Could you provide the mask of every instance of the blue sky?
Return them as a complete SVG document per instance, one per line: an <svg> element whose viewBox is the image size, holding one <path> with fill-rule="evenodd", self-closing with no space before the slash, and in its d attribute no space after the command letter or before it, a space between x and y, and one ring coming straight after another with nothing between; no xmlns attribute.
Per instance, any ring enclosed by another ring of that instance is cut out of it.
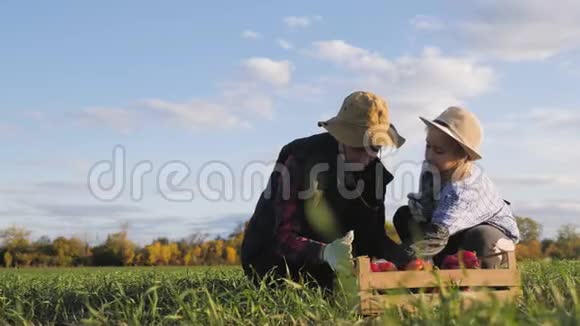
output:
<svg viewBox="0 0 580 326"><path fill-rule="evenodd" d="M336 113L344 97L353 90L370 90L381 95L389 102L392 120L409 141L403 148L382 158L396 176L419 172L424 134L418 116L434 117L450 105L463 105L479 115L486 133L481 164L519 215L531 216L544 224L544 236L552 236L562 223L577 223L580 213L578 171L580 131L580 99L576 88L580 81L580 4L576 1L476 1L474 6L448 1L433 3L411 1L397 6L383 1L352 2L308 1L278 2L246 1L242 4L220 1L202 5L189 1L155 2L151 1L97 2L52 1L39 3L17 2L0 4L0 131L2 146L0 153L0 227L16 224L32 229L34 236L76 235L95 241L128 221L131 237L143 243L159 235L177 239L195 231L224 234L251 215L260 190L259 184L244 197L244 167L262 165L262 174L270 173L266 164L274 160L280 147L295 138L320 132L315 123ZM125 149L127 173L125 189L115 201L104 202L92 195L87 184L90 170L98 161L111 160L116 144ZM191 171L180 187L193 190L194 200L177 202L165 199L156 187L156 175L171 161L180 161ZM151 161L153 172L144 176L143 199L131 199L129 173L138 162ZM403 202L401 194L414 190L415 185L400 178L390 185L387 217ZM221 184L209 171L222 171L225 165L233 175L221 200L208 200L207 178L210 188Z"/></svg>

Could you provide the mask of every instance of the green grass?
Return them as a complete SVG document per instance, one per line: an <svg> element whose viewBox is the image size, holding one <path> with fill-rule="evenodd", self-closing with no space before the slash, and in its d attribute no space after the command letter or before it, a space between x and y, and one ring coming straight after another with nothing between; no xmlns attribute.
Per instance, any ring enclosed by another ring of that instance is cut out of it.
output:
<svg viewBox="0 0 580 326"><path fill-rule="evenodd" d="M203 267L189 268L179 267L97 268L56 268L0 270L0 324L127 324L131 325L174 324L252 324L256 325L273 324L354 324L459 325L486 324L491 325L533 324L538 325L580 325L580 305L578 298L580 281L580 261L530 262L521 265L524 296L515 304L504 304L492 301L465 308L454 292L438 306L428 306L417 302L418 310L412 313L395 307L387 309L383 315L372 318L364 318L346 304L340 295L328 296L318 289L291 282L272 288L264 284L257 287L248 282L238 267Z"/></svg>

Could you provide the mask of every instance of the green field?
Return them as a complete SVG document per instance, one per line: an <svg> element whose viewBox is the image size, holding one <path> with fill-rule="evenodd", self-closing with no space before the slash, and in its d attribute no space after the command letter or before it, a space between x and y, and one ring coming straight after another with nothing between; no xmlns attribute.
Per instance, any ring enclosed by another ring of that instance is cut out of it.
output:
<svg viewBox="0 0 580 326"><path fill-rule="evenodd" d="M356 323L448 325L486 324L493 325L531 324L554 325L580 325L580 305L578 298L580 281L580 261L547 262L532 262L521 264L523 287L523 297L515 304L509 305L496 302L483 303L469 308L462 307L460 300L453 299L454 292L437 307L417 304L419 308L412 313L394 308L387 309L383 315L373 318L365 318L343 303L343 296L327 296L319 290L290 282L272 289L265 285L256 288L246 280L238 267L224 267L88 268L46 268L40 269L0 270L0 324L147 324L257 324L351 324Z"/></svg>

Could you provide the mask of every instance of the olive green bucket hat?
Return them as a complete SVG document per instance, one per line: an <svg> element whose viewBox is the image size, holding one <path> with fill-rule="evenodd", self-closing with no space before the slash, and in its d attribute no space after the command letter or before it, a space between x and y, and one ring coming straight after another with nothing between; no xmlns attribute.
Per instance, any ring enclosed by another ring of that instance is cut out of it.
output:
<svg viewBox="0 0 580 326"><path fill-rule="evenodd" d="M404 144L405 140L397 131L395 127L390 123L388 106L382 98L370 92L357 91L347 96L344 101L337 115L329 120L318 122L318 126L325 128L337 141L346 145L354 147L381 146L393 146L399 148Z"/></svg>

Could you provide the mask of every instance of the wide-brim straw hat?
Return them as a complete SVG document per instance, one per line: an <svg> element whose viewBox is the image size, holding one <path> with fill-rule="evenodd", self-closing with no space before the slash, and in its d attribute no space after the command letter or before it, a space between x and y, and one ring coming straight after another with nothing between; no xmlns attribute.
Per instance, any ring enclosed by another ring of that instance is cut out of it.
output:
<svg viewBox="0 0 580 326"><path fill-rule="evenodd" d="M381 146L394 146L398 148L404 144L405 140L397 131L395 127L390 123L388 106L384 100L378 96L370 92L357 91L346 97L337 115L329 120L318 122L318 126L325 128L337 141L346 145L354 147Z"/></svg>
<svg viewBox="0 0 580 326"><path fill-rule="evenodd" d="M471 160L477 160L482 158L480 147L483 140L483 130L479 121L473 113L461 107L449 107L435 119L431 121L423 117L419 117L426 125L436 128L454 139L466 152Z"/></svg>

